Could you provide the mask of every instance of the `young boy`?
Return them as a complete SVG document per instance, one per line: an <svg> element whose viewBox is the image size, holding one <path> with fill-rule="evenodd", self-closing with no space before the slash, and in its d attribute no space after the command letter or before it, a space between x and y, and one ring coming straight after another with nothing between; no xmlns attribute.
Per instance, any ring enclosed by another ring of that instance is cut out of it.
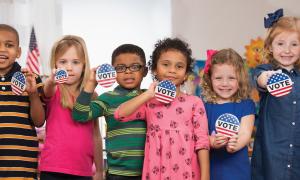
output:
<svg viewBox="0 0 300 180"><path fill-rule="evenodd" d="M26 90L20 95L15 95L12 91L11 84L11 80L14 73L21 70L20 65L15 60L21 56L21 49L19 46L19 36L17 31L11 26L4 24L0 24L0 177L23 179L37 179L37 173L38 141L34 125L35 126L39 127L43 125L45 115L43 106L39 94L42 85L40 77L35 79L35 75L25 69L21 71L26 74Z"/></svg>
<svg viewBox="0 0 300 180"><path fill-rule="evenodd" d="M82 122L87 120L94 119L101 116L105 116L107 127L107 133L106 144L108 168L106 176L106 180L113 180L117 179L124 180L140 180L141 178L144 153L144 145L145 141L146 125L144 121L139 120L123 123L115 120L113 113L118 106L124 102L138 95L142 92L140 89L141 82L147 73L146 63L144 51L138 46L130 44L123 44L114 50L112 57L112 64L115 68L117 75L116 81L120 84L111 92L107 92L99 96L97 100L91 101L91 97L97 84L95 78L95 69L92 71L90 79L77 99L76 103L73 110L73 118L78 121Z"/></svg>

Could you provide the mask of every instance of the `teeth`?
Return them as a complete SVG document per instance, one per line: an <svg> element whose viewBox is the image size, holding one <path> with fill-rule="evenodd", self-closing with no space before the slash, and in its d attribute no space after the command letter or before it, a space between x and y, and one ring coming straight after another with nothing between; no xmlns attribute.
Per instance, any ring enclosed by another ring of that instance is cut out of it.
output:
<svg viewBox="0 0 300 180"><path fill-rule="evenodd" d="M7 56L3 55L0 55L0 58L3 59L7 59Z"/></svg>

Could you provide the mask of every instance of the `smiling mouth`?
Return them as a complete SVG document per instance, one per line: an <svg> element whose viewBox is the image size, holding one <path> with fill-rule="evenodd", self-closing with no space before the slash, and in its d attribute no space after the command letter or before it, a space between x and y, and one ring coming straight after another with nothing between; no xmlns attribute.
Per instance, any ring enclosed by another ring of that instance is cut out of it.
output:
<svg viewBox="0 0 300 180"><path fill-rule="evenodd" d="M0 59L4 59L4 60L8 59L8 57L4 55L0 55Z"/></svg>

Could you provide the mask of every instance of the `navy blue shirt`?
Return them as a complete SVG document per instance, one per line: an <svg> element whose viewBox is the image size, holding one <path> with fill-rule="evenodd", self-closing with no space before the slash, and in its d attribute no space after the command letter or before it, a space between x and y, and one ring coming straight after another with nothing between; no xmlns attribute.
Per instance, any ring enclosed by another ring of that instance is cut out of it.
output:
<svg viewBox="0 0 300 180"><path fill-rule="evenodd" d="M250 164L248 156L248 150L246 145L245 147L238 151L234 153L227 153L226 148L216 149L210 149L210 172L211 180L250 180L251 176L250 175ZM208 119L209 133L211 135L213 131L216 131L215 124L218 118L222 115L227 114L231 114L231 116L235 116L240 122L243 117L248 115L255 114L255 105L253 101L249 99L242 101L238 103L233 102L221 104L217 104L205 103L205 106Z"/></svg>
<svg viewBox="0 0 300 180"><path fill-rule="evenodd" d="M300 178L300 74L299 70L293 69L289 71L282 69L282 72L289 76L294 83L291 92L285 96L279 97L272 96L271 94L264 89L258 88L260 95L260 101L259 120L255 140L252 161L252 180L299 180ZM257 67L254 72L254 78L256 78L260 75L262 71L271 70L278 70L270 64L265 64Z"/></svg>

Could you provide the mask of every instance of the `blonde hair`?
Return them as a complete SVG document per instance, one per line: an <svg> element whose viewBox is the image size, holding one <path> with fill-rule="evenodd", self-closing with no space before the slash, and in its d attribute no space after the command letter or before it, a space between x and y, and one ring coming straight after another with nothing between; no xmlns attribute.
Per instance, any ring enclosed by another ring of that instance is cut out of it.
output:
<svg viewBox="0 0 300 180"><path fill-rule="evenodd" d="M236 93L231 97L231 101L235 102L239 102L243 99L249 98L250 90L250 85L247 71L243 60L241 56L236 52L232 49L222 49L213 55L211 61L211 65L207 73L204 73L201 81L202 91L203 89L202 94L206 102L216 103L217 101L217 95L214 91L212 85L211 77L213 69L214 69L214 65L225 64L231 65L234 67L237 77L238 85L238 89Z"/></svg>
<svg viewBox="0 0 300 180"><path fill-rule="evenodd" d="M276 67L280 66L276 59L274 59L271 49L272 43L276 36L283 32L294 32L298 33L299 41L300 39L300 19L295 17L282 17L277 21L279 22L274 23L271 28L268 29L264 44L264 61L272 64ZM299 58L295 65L296 68L300 70L300 65Z"/></svg>
<svg viewBox="0 0 300 180"><path fill-rule="evenodd" d="M64 36L53 45L51 53L50 61L50 65L51 69L56 69L56 62L60 56L61 57L70 47L75 47L76 50L81 61L83 61L84 66L83 68L83 72L81 76L79 85L78 86L78 91L82 90L88 79L89 78L90 68L89 60L86 45L83 39L80 37L72 35L68 35ZM60 84L59 87L61 94L61 103L64 108L67 108L72 109L73 107L75 98L64 84Z"/></svg>

